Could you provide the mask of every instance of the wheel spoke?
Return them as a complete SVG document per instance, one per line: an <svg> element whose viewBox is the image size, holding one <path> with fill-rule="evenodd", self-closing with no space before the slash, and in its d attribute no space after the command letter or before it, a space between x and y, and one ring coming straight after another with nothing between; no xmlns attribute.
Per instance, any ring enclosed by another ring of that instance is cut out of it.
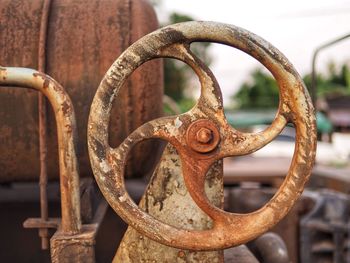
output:
<svg viewBox="0 0 350 263"><path fill-rule="evenodd" d="M161 51L161 56L174 58L182 61L190 66L194 71L198 77L201 84L201 94L196 107L198 107L204 112L208 114L219 111L223 111L222 98L221 90L217 81L214 75L210 69L191 51L188 43L183 44L175 44Z"/></svg>
<svg viewBox="0 0 350 263"><path fill-rule="evenodd" d="M287 123L287 119L283 115L278 113L276 117L270 126L264 130L260 132L256 133L243 133L236 130L232 128L228 130L228 135L226 135L222 144L222 157L233 156L240 156L250 154L262 148L269 143L280 134L283 129Z"/></svg>

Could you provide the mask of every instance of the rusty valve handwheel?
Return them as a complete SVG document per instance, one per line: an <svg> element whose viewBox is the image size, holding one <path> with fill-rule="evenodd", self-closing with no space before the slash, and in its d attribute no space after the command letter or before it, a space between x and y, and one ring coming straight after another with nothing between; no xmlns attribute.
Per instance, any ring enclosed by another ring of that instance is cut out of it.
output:
<svg viewBox="0 0 350 263"><path fill-rule="evenodd" d="M290 63L279 51L264 40L245 30L234 26L210 22L188 22L165 27L144 37L128 48L113 64L102 81L93 100L88 125L88 139L90 159L96 180L105 197L114 210L130 225L150 238L164 244L184 249L207 250L221 249L244 243L262 234L284 217L300 195L309 176L314 161L316 145L316 135L314 111L305 87L298 74ZM188 64L198 76L201 83L201 95L197 103L189 112L177 116L160 118L146 123L133 132L118 148L112 149L108 143L108 126L112 102L127 78L134 70L147 61L161 57L169 57L178 59ZM127 155L136 143L149 138L162 138L175 146L181 158L184 180L192 198L201 209L213 219L213 228L206 230L187 230L174 227L160 221L141 210L131 199L126 191L123 178ZM244 51L261 62L273 75L277 81L280 91L280 105L272 125L262 132L254 134L238 132L227 123L223 110L221 94L217 81L211 72L189 49L191 42L208 41L225 44ZM216 160L229 156L247 155L263 147L279 134L288 122L292 122L296 129L296 142L294 156L287 176L281 187L267 204L257 211L246 214L228 213L210 204L204 192L205 175L209 168Z"/></svg>

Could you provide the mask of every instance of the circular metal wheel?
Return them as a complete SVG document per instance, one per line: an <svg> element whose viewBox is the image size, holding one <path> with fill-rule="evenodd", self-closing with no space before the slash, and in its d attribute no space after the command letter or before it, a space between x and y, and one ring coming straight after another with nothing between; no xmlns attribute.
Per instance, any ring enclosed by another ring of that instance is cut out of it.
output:
<svg viewBox="0 0 350 263"><path fill-rule="evenodd" d="M243 29L230 25L211 22L186 22L162 28L142 38L127 49L113 64L102 81L94 98L91 108L88 127L88 143L90 158L96 180L104 196L115 211L130 225L143 234L156 241L174 247L196 250L215 250L239 245L255 238L265 232L281 220L288 212L300 195L309 176L314 162L316 146L316 131L314 110L306 89L300 77L291 64L278 50L259 37ZM188 64L198 76L201 84L201 94L197 103L190 111L176 116L160 118L144 124L127 137L123 143L113 150L108 143L108 126L112 102L126 80L134 70L147 61L161 57L168 57L178 59ZM127 156L133 146L139 142L151 138L161 138L175 146L181 158L184 181L194 201L213 221L213 228L206 230L187 230L177 228L160 221L141 210L131 199L125 189L124 175ZM273 75L277 81L280 92L280 102L277 114L271 126L259 133L242 133L231 127L225 119L220 88L213 74L190 50L190 43L202 41L221 43L242 50L262 63ZM288 122L292 122L296 130L296 140L294 156L286 178L284 182L271 200L259 210L246 214L228 213L210 204L204 192L205 176L210 166L217 160L225 157L250 154L266 145L277 136Z"/></svg>

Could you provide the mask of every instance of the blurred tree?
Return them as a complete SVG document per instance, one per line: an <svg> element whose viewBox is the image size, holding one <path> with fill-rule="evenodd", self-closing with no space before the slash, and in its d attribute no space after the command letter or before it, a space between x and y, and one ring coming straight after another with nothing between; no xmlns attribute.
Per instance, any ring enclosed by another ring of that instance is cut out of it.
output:
<svg viewBox="0 0 350 263"><path fill-rule="evenodd" d="M278 107L279 100L277 83L272 76L266 73L261 69L255 69L251 75L251 80L246 82L242 84L238 92L234 96L230 97L237 102L237 106L242 109L253 108L267 108Z"/></svg>
<svg viewBox="0 0 350 263"><path fill-rule="evenodd" d="M345 64L340 67L336 67L335 63L332 62L328 64L328 71L325 75L317 74L317 97L325 97L337 95L350 95L350 72L349 67ZM311 87L311 74L307 74L303 79L307 87Z"/></svg>
<svg viewBox="0 0 350 263"><path fill-rule="evenodd" d="M182 112L189 110L195 103L194 98L187 95L191 92L187 92L191 87L193 72L191 68L186 64L180 61L173 59L164 59L164 90L165 94L174 99L177 103ZM191 51L198 57L199 57L208 67L212 60L209 54L208 49L211 43L205 43L195 43L191 44ZM164 26L177 23L191 21L195 20L192 17L185 14L181 14L176 12L172 12L169 16L166 23L164 23L160 26ZM162 0L149 0L153 5L158 8L162 6Z"/></svg>
<svg viewBox="0 0 350 263"><path fill-rule="evenodd" d="M237 107L242 109L253 108L277 108L279 101L278 92L278 87L276 82L272 76L261 69L255 69L251 74L250 80L243 83L237 93L230 98L236 102ZM329 63L327 73L323 75L317 75L317 97L324 97L338 95L350 95L350 71L348 65L342 65L341 67L337 68L334 63ZM311 74L307 74L303 79L307 87L310 87L311 83Z"/></svg>
<svg viewBox="0 0 350 263"><path fill-rule="evenodd" d="M181 110L186 112L195 103L193 98L186 96L186 90L191 88L191 84L193 73L192 69L186 64L180 61L173 59L164 59L164 85L165 93L172 98L178 103ZM195 43L191 44L191 51L203 61L206 65L210 64L212 60L208 52L208 48L211 43L205 43ZM168 24L172 24L189 21L193 21L193 18L187 15L181 14L175 12L170 14Z"/></svg>

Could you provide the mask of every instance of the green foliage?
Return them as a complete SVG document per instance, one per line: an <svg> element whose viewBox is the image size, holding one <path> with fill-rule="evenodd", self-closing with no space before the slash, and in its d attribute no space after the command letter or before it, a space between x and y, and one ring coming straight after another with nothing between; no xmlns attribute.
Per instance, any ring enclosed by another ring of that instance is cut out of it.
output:
<svg viewBox="0 0 350 263"><path fill-rule="evenodd" d="M238 103L238 107L242 109L253 108L274 108L278 107L279 100L279 96L278 87L276 82L273 77L269 75L260 69L255 69L252 73L251 77L251 81L247 81L243 83L240 89L232 98Z"/></svg>
<svg viewBox="0 0 350 263"><path fill-rule="evenodd" d="M255 69L251 75L251 80L244 82L237 93L231 99L235 101L239 108L243 109L252 108L274 108L278 107L279 100L278 93L278 87L276 82L273 77L261 69ZM336 95L350 95L350 71L348 65L343 65L338 70L334 63L330 63L328 66L328 71L326 75L317 74L317 97L324 97ZM307 74L303 79L307 87L311 87L311 75Z"/></svg>
<svg viewBox="0 0 350 263"><path fill-rule="evenodd" d="M176 101L179 105L182 110L189 110L194 103L193 99L187 98L185 95L185 90L191 87L190 83L193 72L191 68L183 62L173 59L165 59L164 62L164 85L165 93ZM211 43L195 43L191 45L191 51L198 57L208 66L212 60L208 53L208 48ZM173 24L182 22L191 21L194 19L187 15L174 12L169 17L169 24Z"/></svg>
<svg viewBox="0 0 350 263"><path fill-rule="evenodd" d="M328 67L328 71L326 75L317 74L317 97L324 97L336 95L350 95L350 71L348 65L343 65L338 70L334 63L329 63ZM303 79L307 87L311 87L311 74L307 74Z"/></svg>
<svg viewBox="0 0 350 263"><path fill-rule="evenodd" d="M178 100L178 105L181 111L182 112L186 112L192 108L195 103L195 100L191 98L184 98L179 101Z"/></svg>
<svg viewBox="0 0 350 263"><path fill-rule="evenodd" d="M182 22L193 21L193 18L192 17L185 14L181 14L174 12L170 14L169 21L170 24L178 23Z"/></svg>
<svg viewBox="0 0 350 263"><path fill-rule="evenodd" d="M178 102L184 99L184 92L188 84L188 71L191 69L184 63L174 59L165 59L164 62L164 85L165 93L172 98L177 102ZM176 23L189 21L194 20L189 16L185 15L176 13L172 13L169 18L169 24L173 24Z"/></svg>
<svg viewBox="0 0 350 263"><path fill-rule="evenodd" d="M164 93L176 101L180 105L178 105L182 111L187 111L195 103L193 99L187 97L185 94L188 94L187 89L191 87L191 78L193 75L193 70L189 66L182 62L174 59L164 59ZM207 65L209 65L212 60L208 53L208 48L211 43L192 43L191 46L191 51ZM194 20L191 16L184 14L174 12L169 15L166 23L160 26L190 21ZM153 5L158 7L162 5L162 0L150 0Z"/></svg>
<svg viewBox="0 0 350 263"><path fill-rule="evenodd" d="M184 96L184 91L187 85L188 80L186 74L187 70L186 65L178 61L171 59L167 59L165 60L164 61L164 88L165 94L177 101L181 100Z"/></svg>
<svg viewBox="0 0 350 263"><path fill-rule="evenodd" d="M184 98L178 101L177 101L176 105L178 106L179 110L181 113L186 112L192 108L195 103L195 100L191 98ZM169 105L165 103L163 107L163 112L167 114L167 115L171 115L178 114L178 112L175 112Z"/></svg>

